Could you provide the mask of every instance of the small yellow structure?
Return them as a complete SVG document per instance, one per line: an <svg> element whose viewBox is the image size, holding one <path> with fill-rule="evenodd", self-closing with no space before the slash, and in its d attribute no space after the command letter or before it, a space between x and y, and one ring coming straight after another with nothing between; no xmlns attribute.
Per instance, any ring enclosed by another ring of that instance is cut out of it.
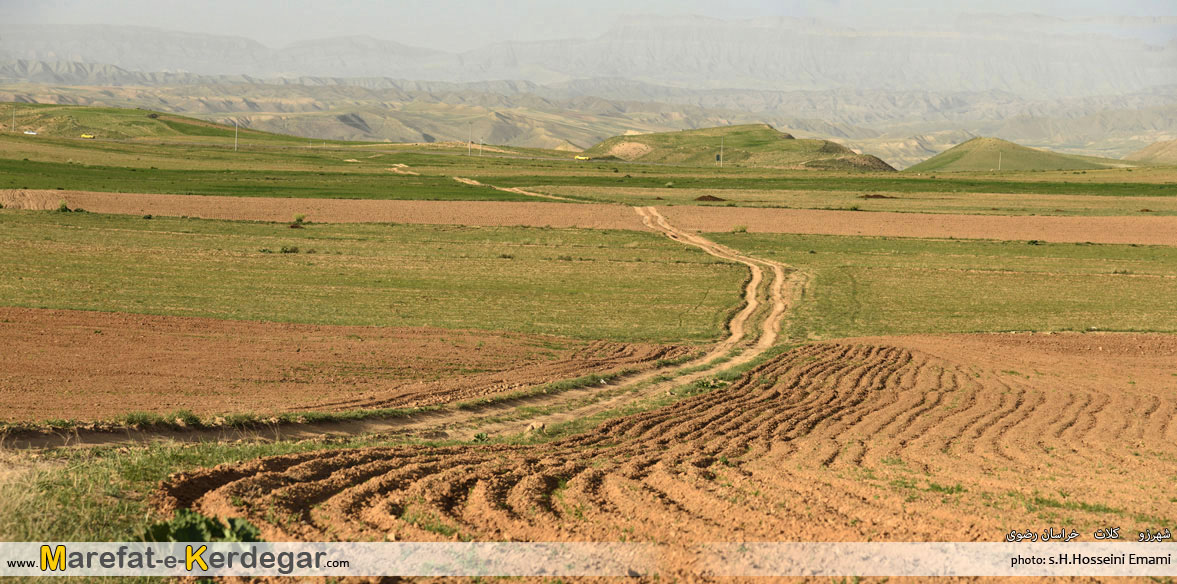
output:
<svg viewBox="0 0 1177 584"><path fill-rule="evenodd" d="M574 158L577 160L590 160L589 156L580 155L576 155Z"/></svg>
<svg viewBox="0 0 1177 584"><path fill-rule="evenodd" d="M80 137L84 139L93 139L96 137L92 134L86 133L82 133Z"/></svg>

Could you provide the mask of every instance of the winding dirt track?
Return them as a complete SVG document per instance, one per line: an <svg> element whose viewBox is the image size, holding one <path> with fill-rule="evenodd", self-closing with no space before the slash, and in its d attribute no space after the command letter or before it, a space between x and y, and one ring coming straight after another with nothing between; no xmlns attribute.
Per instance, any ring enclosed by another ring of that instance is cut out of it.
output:
<svg viewBox="0 0 1177 584"><path fill-rule="evenodd" d="M488 186L496 190L533 197L569 202L580 202L573 199L550 194L529 191L516 187L501 187L492 185L488 185L476 180L462 177L452 176L453 180L465 184L473 186Z"/></svg>
<svg viewBox="0 0 1177 584"><path fill-rule="evenodd" d="M5 438L8 445L19 447L79 446L148 441L165 438L185 441L226 440L263 435L279 439L301 439L370 433L425 433L431 436L472 437L477 434L519 433L537 424L551 424L585 417L622 406L636 399L662 395L674 388L753 360L776 342L787 308L802 288L802 275L796 272L788 276L782 264L752 258L672 226L652 207L635 209L644 225L686 245L696 246L711 255L746 265L752 272L745 289L745 306L728 322L729 335L704 356L680 364L625 376L611 385L586 387L550 394L540 394L464 409L449 407L410 416L284 425L259 431L241 431L230 428L198 429L178 431L158 428L124 429L115 434L102 428L80 428L65 432L23 432ZM411 405L403 400L379 397L327 403L326 409L336 410ZM550 408L554 412L545 415L511 419L521 405ZM668 381L653 380L664 375L676 375ZM448 398L468 395L449 392ZM682 356L680 351L665 357Z"/></svg>
<svg viewBox="0 0 1177 584"><path fill-rule="evenodd" d="M663 573L688 578L700 570L691 555L692 545L713 541L999 541L1010 529L1062 522L1088 535L1098 527L1121 526L1127 531L1172 524L1171 462L1177 455L1177 337L1169 335L1068 334L1064 335L968 335L854 340L807 345L776 357L730 385L663 408L610 421L585 434L538 446L395 447L321 451L269 458L175 475L162 484L156 500L163 511L189 507L219 517L249 517L270 540L380 540L431 541L464 538L500 541L654 541L672 549Z"/></svg>

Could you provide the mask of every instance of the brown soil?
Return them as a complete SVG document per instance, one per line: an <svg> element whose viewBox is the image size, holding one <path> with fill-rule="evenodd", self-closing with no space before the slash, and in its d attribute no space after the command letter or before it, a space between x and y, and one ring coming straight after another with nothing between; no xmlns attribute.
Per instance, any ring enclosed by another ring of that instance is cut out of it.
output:
<svg viewBox="0 0 1177 584"><path fill-rule="evenodd" d="M629 207L618 205L571 205L536 202L353 200L236 197L152 194L128 194L97 192L41 190L0 190L0 203L5 208L42 210L56 209L62 199L72 208L80 207L90 212L166 216L184 216L214 219L271 221L288 221L296 214L305 214L310 221L327 223L350 222L385 222L490 226L578 227L582 228L643 230L642 223Z"/></svg>
<svg viewBox="0 0 1177 584"><path fill-rule="evenodd" d="M615 419L585 434L537 446L396 447L316 451L179 473L162 482L156 500L163 511L189 507L217 517L244 516L262 528L266 540L399 540L654 541L676 547L715 541L999 541L1013 528L1060 523L1086 534L1099 527L1122 526L1125 531L1172 524L1172 461L1177 454L1177 336L1122 334L973 335L852 340L803 346L773 359L731 384L657 410ZM691 569L689 558L661 568L679 576Z"/></svg>
<svg viewBox="0 0 1177 584"><path fill-rule="evenodd" d="M947 238L1011 240L1038 240L1051 242L1177 245L1177 217L1110 216L1106 217L996 216L814 210L794 209L674 206L659 208L669 220L684 229L706 232L730 232L734 226L746 226L749 232Z"/></svg>
<svg viewBox="0 0 1177 584"><path fill-rule="evenodd" d="M726 201L726 199L712 195L703 195L693 199L696 201L702 201L711 202Z"/></svg>
<svg viewBox="0 0 1177 584"><path fill-rule="evenodd" d="M633 160L645 155L652 151L652 147L643 143L635 142L620 142L609 149L606 156L614 156L623 160Z"/></svg>
<svg viewBox="0 0 1177 584"><path fill-rule="evenodd" d="M650 369L658 359L682 357L691 351L687 347L578 341L548 336L464 331L262 323L95 312L0 308L0 389L0 421L30 421L52 419L107 420L134 411L163 413L186 409L203 416L238 412L262 414L308 410L325 411L421 406L487 396L593 373L607 373L629 368Z"/></svg>

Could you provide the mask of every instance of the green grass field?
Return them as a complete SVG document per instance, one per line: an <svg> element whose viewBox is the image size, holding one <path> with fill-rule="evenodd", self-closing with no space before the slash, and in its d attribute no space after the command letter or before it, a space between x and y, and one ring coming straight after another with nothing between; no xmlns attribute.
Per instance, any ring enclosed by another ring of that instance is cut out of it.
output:
<svg viewBox="0 0 1177 584"><path fill-rule="evenodd" d="M7 268L0 275L0 295L9 306L75 309L301 323L466 328L556 334L585 339L704 342L720 337L729 311L738 305L746 269L647 232L527 228L478 228L377 224L312 224L298 231L279 224L108 215L0 210L0 245Z"/></svg>
<svg viewBox="0 0 1177 584"><path fill-rule="evenodd" d="M755 256L780 260L813 275L805 298L794 311L788 335L797 339L823 339L853 336L958 332L1035 331L1177 331L1177 247L1073 244L1029 244L1025 242L1004 242L732 233L707 235L712 239Z"/></svg>
<svg viewBox="0 0 1177 584"><path fill-rule="evenodd" d="M893 171L884 163L871 157L857 155L848 148L826 140L814 139L796 139L765 124L752 124L670 132L615 136L585 150L584 154L594 158L608 157L639 162L703 166L717 166L721 154L724 165L755 167L776 167L809 165L819 168L836 168L846 170L874 170Z"/></svg>
<svg viewBox="0 0 1177 584"><path fill-rule="evenodd" d="M1038 170L1086 170L1133 165L1128 162L1095 157L1064 154L1045 150L1030 148L1000 139L979 137L965 142L905 170L913 173L936 172L983 171L998 169L1015 171Z"/></svg>
<svg viewBox="0 0 1177 584"><path fill-rule="evenodd" d="M330 198L375 199L532 201L534 197L495 190L487 186L474 186L460 183L447 176L416 176L382 172L325 173L304 171L236 170L191 170L149 169L26 161L0 160L0 188L15 189L53 189L116 192L296 198Z"/></svg>

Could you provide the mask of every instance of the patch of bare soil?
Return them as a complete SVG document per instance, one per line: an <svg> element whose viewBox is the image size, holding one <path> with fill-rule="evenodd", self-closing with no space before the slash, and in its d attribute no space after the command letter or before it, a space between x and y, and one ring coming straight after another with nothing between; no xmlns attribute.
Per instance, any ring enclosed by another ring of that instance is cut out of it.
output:
<svg viewBox="0 0 1177 584"><path fill-rule="evenodd" d="M697 201L714 202L726 201L726 199L717 196L711 195L700 195L693 200Z"/></svg>
<svg viewBox="0 0 1177 584"><path fill-rule="evenodd" d="M691 351L687 347L578 341L549 336L417 328L352 327L250 322L98 312L0 308L0 412L0 420L13 422L54 419L107 420L134 411L164 413L187 409L201 415L343 410L420 406L483 397L594 373L608 373L624 369L651 369L657 360L682 357Z"/></svg>
<svg viewBox="0 0 1177 584"><path fill-rule="evenodd" d="M612 420L585 434L535 446L398 447L330 450L273 457L176 474L162 482L156 500L164 512L187 507L219 517L245 517L261 527L266 540L363 540L652 541L683 549L682 561L661 564L670 576L691 576L690 545L721 541L1000 541L1011 529L1045 525L1055 518L1089 537L1096 527L1121 526L1125 533L1172 522L1173 512L1169 489L1177 447L1177 336L1123 334L946 336L851 340L802 346L767 362L731 384L660 409Z"/></svg>
<svg viewBox="0 0 1177 584"><path fill-rule="evenodd" d="M643 225L631 208L619 205L557 204L538 202L366 200L237 197L35 190L0 190L0 203L4 208L42 210L56 209L63 199L71 208L81 207L89 212L165 216L185 216L198 218L287 222L296 214L305 214L308 220L321 223L382 222L484 226L578 227L583 228L644 230ZM560 198L534 193L522 193L548 198Z"/></svg>
<svg viewBox="0 0 1177 584"><path fill-rule="evenodd" d="M620 142L610 148L606 155L609 156L614 156L623 160L633 160L645 155L652 151L652 147L643 143L635 142Z"/></svg>
<svg viewBox="0 0 1177 584"><path fill-rule="evenodd" d="M388 170L397 174L419 176L419 173L414 171L408 170L408 166L404 164L393 164Z"/></svg>
<svg viewBox="0 0 1177 584"><path fill-rule="evenodd" d="M1177 245L1177 216L1108 216L1086 217L965 215L758 208L674 206L658 208L671 222L685 229L706 232L727 232L736 226L746 226L749 232L909 237L1011 240L1037 240L1050 242Z"/></svg>

